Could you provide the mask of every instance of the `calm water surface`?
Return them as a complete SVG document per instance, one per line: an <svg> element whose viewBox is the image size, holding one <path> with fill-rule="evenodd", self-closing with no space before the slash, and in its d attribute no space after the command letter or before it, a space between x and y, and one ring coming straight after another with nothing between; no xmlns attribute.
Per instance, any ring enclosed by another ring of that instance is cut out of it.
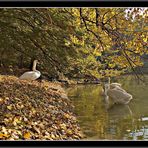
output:
<svg viewBox="0 0 148 148"><path fill-rule="evenodd" d="M117 82L121 83L123 88L128 92L133 95L133 100L127 105L114 105L107 109L104 101L104 97L102 96L101 95L101 86L96 84L92 85L79 85L70 87L66 89L67 92L69 97L73 102L75 106L75 113L78 117L79 123L83 132L86 136L86 139L91 140L148 140L148 85L146 85L142 83L138 83L133 76L125 76L113 82ZM148 80L148 76L147 76L145 81L147 81Z"/></svg>

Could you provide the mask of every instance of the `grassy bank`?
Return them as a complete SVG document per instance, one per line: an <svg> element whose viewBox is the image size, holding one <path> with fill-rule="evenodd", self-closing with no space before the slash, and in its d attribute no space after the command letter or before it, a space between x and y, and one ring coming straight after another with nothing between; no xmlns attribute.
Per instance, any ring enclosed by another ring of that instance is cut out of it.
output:
<svg viewBox="0 0 148 148"><path fill-rule="evenodd" d="M75 116L73 113L73 106L71 102L68 98L65 92L59 83L53 83L44 81L40 82L34 81L33 82L24 80L19 80L17 77L0 75L0 106L1 104L0 111L0 139L3 140L29 140L27 139L34 140L77 140L83 137Z"/></svg>

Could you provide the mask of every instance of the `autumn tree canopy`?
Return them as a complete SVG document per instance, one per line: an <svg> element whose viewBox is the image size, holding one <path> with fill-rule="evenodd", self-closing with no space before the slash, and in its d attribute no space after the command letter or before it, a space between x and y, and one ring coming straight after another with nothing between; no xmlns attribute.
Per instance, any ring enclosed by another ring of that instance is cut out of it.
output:
<svg viewBox="0 0 148 148"><path fill-rule="evenodd" d="M91 76L99 78L110 75L113 76L132 70L134 71L135 67L143 65L140 59L141 55L148 53L147 46L147 23L148 12L146 8L107 8L30 8L32 9L24 8L17 9L15 8L10 9L4 8L0 10L0 46L0 62L1 66L8 67L10 66L19 68L28 67L33 59L37 59L40 60L40 64L39 69L43 72L47 72L51 77L62 73L68 77L78 77Z"/></svg>

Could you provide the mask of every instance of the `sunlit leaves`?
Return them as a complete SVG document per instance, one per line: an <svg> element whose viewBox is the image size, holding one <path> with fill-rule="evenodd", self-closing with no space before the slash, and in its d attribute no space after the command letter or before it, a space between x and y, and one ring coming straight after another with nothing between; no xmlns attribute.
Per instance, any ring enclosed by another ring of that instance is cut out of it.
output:
<svg viewBox="0 0 148 148"><path fill-rule="evenodd" d="M1 46L3 50L0 53L2 59L2 63L9 65L11 62L13 66L18 65L29 65L31 59L38 58L43 62L40 66L42 71L47 71L49 75L58 75L58 71L69 77L81 73L90 73L93 69L95 73L107 66L107 68L114 70L118 67L128 69L129 61L122 56L128 56L137 65L141 65L139 60L134 59L135 56L139 57L140 56L147 52L147 8L54 8L42 9L36 8L38 9L2 9L0 13L1 21L0 20L1 30L0 36L1 38ZM118 57L116 66L112 63L116 61L112 59L117 55ZM101 56L103 61L94 60ZM122 51L126 51L127 55L124 55ZM107 56L102 53L107 52ZM13 54L6 54L11 52Z"/></svg>
<svg viewBox="0 0 148 148"><path fill-rule="evenodd" d="M96 16L95 9L84 8L80 11L82 11L83 19L84 20L81 25L81 28L83 23L83 27L88 34L87 33L89 40L93 40L93 43L101 45L97 52L94 48L90 49L90 54L94 50L93 54L95 55L93 56L103 56L100 51L104 50L108 52L108 57L104 60L110 69L114 69L117 64L120 68L124 68L126 69L130 67L129 65L132 65L133 67L140 66L141 62L139 56L143 55L146 51L144 47L146 44L147 40L145 36L147 30L144 29L144 23L146 20L144 16L143 18L141 14L140 13L139 17L134 19L134 21L126 16L127 12L128 16L133 14L134 13L138 14L138 13L143 11L143 14L147 14L146 9L142 10L138 9L134 9L134 12L130 14L125 9L117 8L108 8L110 9L103 8L96 9L99 13L97 20L96 21ZM118 54L117 62L115 59L116 64L111 63L113 57L117 55L115 54L110 53L111 50L115 51L113 52L125 50L126 51L126 55L121 52L120 57ZM92 43L85 41L85 44L88 48L88 45ZM99 22L98 26L96 25L97 21ZM128 59L130 58L131 62L130 64ZM101 23L105 24L104 25L103 27ZM97 40L99 37L99 41ZM89 62L89 58L87 58L88 60Z"/></svg>

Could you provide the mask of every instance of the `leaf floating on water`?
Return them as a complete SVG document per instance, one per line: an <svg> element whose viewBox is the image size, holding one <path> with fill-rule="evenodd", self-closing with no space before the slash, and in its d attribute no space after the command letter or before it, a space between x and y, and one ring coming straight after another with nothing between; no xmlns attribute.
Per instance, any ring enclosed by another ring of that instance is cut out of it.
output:
<svg viewBox="0 0 148 148"><path fill-rule="evenodd" d="M128 129L125 131L129 132L132 130Z"/></svg>

